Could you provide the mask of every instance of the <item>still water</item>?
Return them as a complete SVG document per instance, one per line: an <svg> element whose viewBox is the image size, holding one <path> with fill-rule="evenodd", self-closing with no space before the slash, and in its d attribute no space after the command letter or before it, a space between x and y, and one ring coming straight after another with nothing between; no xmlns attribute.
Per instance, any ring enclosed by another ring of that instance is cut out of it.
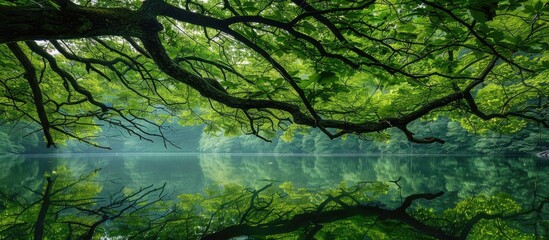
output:
<svg viewBox="0 0 549 240"><path fill-rule="evenodd" d="M204 188L213 184L224 184L233 183L245 186L259 188L272 181L291 182L296 186L312 189L336 188L342 181L351 184L362 181L377 181L388 182L398 180L391 191L404 196L416 193L432 193L444 191L445 195L436 202L441 208L450 206L467 197L482 194L490 195L502 192L510 194L520 203L527 206L535 194L549 195L549 163L538 160L535 156L527 157L461 156L371 156L337 155L315 156L305 155L209 154L77 154L67 155L40 155L6 156L0 157L0 187L18 189L24 186L33 189L39 189L44 180L44 173L65 165L74 175L85 174L100 168L100 180L103 184L103 194L107 195L115 192L122 187L137 188L153 184L160 185L167 182L167 189L177 194L202 192ZM390 205L399 199L385 199Z"/></svg>

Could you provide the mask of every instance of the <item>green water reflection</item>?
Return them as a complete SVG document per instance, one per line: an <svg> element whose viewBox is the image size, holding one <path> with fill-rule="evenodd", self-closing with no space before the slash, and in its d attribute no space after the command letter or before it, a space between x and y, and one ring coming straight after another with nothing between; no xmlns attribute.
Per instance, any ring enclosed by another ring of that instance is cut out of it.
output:
<svg viewBox="0 0 549 240"><path fill-rule="evenodd" d="M362 181L380 181L385 182L400 179L398 184L403 195L425 192L447 192L441 203L452 204L466 197L481 194L491 195L501 192L509 193L520 202L527 204L536 190L541 194L549 195L549 168L534 157L449 156L306 156L284 155L218 155L214 154L198 155L142 154L137 155L79 155L4 156L0 161L0 185L9 188L18 188L25 186L35 189L42 183L44 172L52 170L59 166L65 166L77 176L101 167L100 177L104 182L104 194L110 194L124 186L133 188L166 182L169 189L179 193L197 193L212 184L220 184L235 183L243 186L260 187L272 180L281 182L292 181L296 186L319 189L336 187L342 180L351 184ZM398 190L395 184L394 192Z"/></svg>

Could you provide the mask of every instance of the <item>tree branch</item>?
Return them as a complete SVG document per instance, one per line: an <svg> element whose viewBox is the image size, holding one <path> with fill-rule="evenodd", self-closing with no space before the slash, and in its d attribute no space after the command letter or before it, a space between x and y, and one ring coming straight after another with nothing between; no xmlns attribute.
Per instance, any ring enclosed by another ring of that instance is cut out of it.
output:
<svg viewBox="0 0 549 240"><path fill-rule="evenodd" d="M34 101L33 102L35 106L44 134L47 143L47 147L54 146L55 148L55 143L50 131L50 127L51 125L46 112L41 90L40 85L36 76L36 72L34 66L29 59L22 50L17 43L8 43L7 45L11 51L16 57L23 67L24 67L25 71L24 77L26 78L31 89Z"/></svg>
<svg viewBox="0 0 549 240"><path fill-rule="evenodd" d="M138 37L144 35L153 30L161 30L163 26L154 19L124 8L106 8L82 7L74 4L70 4L65 8L59 10L53 7L46 6L42 7L22 7L0 6L0 32L9 34L0 34L0 43L19 41L35 40L67 39L111 35L121 35Z"/></svg>

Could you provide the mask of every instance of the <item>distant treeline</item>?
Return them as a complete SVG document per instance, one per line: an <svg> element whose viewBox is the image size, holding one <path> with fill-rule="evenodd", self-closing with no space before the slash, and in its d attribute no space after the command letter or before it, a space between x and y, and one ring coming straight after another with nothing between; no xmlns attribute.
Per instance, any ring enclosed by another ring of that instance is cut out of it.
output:
<svg viewBox="0 0 549 240"><path fill-rule="evenodd" d="M233 152L296 153L335 154L361 154L365 153L382 154L499 154L526 154L549 148L549 135L544 135L538 127L531 125L518 132L511 134L490 133L483 135L469 132L463 129L459 123L450 121L446 119L440 119L435 122L418 122L411 124L410 129L422 129L423 133L427 132L431 135L419 136L417 137L438 137L445 140L445 144L418 144L409 142L399 130L391 129L384 133L362 136L350 135L345 138L331 140L318 129L312 129L305 133L295 134L292 141L285 141L279 136L270 143L258 139L254 136L247 136L227 137L202 134L199 146L199 152L220 152L224 153Z"/></svg>
<svg viewBox="0 0 549 240"><path fill-rule="evenodd" d="M422 133L430 133L422 137L436 136L445 140L446 144L417 144L409 142L402 133L394 129L381 133L361 136L351 135L341 138L331 140L318 129L311 129L307 131L294 133L290 140L287 136L277 135L270 143L251 135L234 136L228 137L220 133L203 133L204 126L181 127L174 123L164 134L171 142L165 142L158 138L153 138L153 143L140 138L112 128L103 129L102 136L94 140L104 146L109 146L112 150L99 149L84 143L71 140L56 148L46 148L42 140L41 131L36 131L36 127L19 124L15 126L8 124L0 125L0 153L38 153L61 152L193 152L216 153L271 153L358 154L368 153L379 154L522 154L535 152L546 149L549 145L549 136L543 133L537 126L531 125L513 134L488 133L483 135L466 131L457 123L444 119L440 119L435 122L417 122L409 126L411 130L420 129Z"/></svg>
<svg viewBox="0 0 549 240"><path fill-rule="evenodd" d="M142 139L138 136L116 128L103 127L99 137L93 139L93 142L99 145L111 148L111 150L98 148L76 140L70 140L60 143L55 147L46 148L45 142L44 144L42 131L36 130L40 126L35 126L20 124L14 126L10 124L6 124L0 125L0 153L28 154L41 153L94 153L127 152L197 152L199 142L204 126L183 127L174 123L165 127L163 134L170 141L164 142L162 138L151 136L144 136L153 141Z"/></svg>

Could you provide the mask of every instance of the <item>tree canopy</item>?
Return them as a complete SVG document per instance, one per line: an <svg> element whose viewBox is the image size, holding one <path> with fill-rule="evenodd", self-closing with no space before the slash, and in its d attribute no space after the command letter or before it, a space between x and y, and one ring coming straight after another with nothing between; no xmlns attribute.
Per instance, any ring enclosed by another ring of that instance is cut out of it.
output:
<svg viewBox="0 0 549 240"><path fill-rule="evenodd" d="M413 133L408 127L411 122L447 117L469 130L481 133L493 130L509 133L516 132L531 123L548 129L549 85L548 18L549 3L531 0L409 0L290 1L268 0L145 0L93 1L75 0L1 0L0 5L0 89L0 108L6 122L30 121L39 124L48 147L72 138L103 148L96 140L102 128L111 127L146 140L161 139L167 144L172 144L164 135L167 123L177 121L183 125L206 124L206 130L222 132L228 135L247 134L268 140L282 129L287 139L309 127L318 128L331 139L353 134L363 137L384 137L384 129L397 128L410 141L420 143L445 142L440 136L427 136L421 132Z"/></svg>

